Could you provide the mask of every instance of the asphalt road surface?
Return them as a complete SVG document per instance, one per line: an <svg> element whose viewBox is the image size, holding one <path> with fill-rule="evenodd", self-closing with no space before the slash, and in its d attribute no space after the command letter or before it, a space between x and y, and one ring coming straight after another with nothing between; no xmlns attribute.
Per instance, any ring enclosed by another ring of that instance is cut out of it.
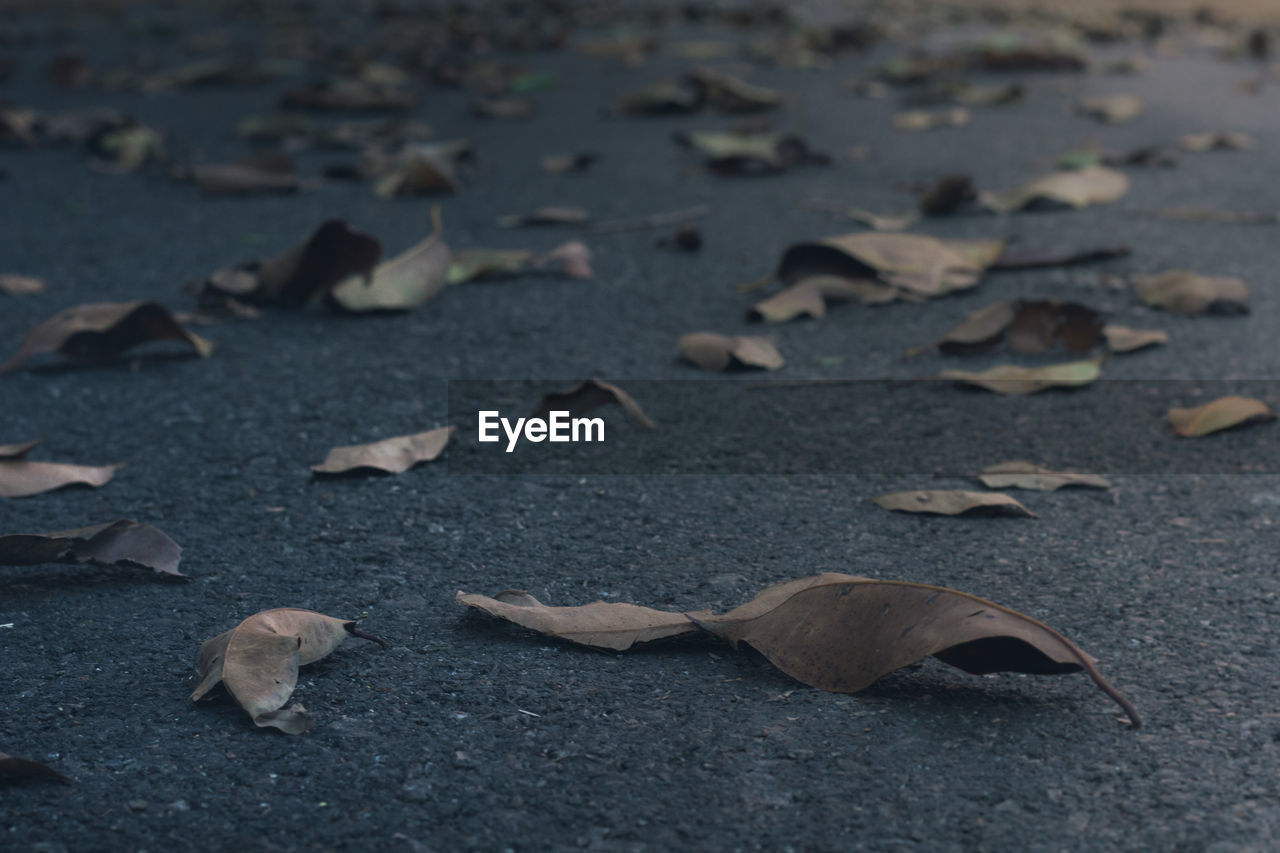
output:
<svg viewBox="0 0 1280 853"><path fill-rule="evenodd" d="M758 67L748 76L786 95L778 120L833 162L759 178L713 176L670 140L674 131L728 126L724 116L618 117L607 110L617 92L685 69L669 43L750 34L682 25L657 31L664 46L639 69L566 51L520 54L510 61L556 77L529 121L474 118L459 90L426 86L414 116L473 143L478 157L456 195L382 200L363 182L331 182L294 196L204 198L160 167L125 176L102 174L75 148L0 147L0 270L46 278L44 294L0 298L0 340L7 355L27 329L71 304L147 298L188 311L183 285L222 266L282 252L331 216L378 236L391 255L424 237L438 203L450 246L546 249L577 236L593 250L594 280L539 276L458 286L414 312L351 318L315 308L199 327L217 350L205 360L159 345L89 368L49 358L0 378L0 444L44 437L33 459L125 465L109 484L0 502L0 533L58 530L129 517L157 525L183 546L184 584L135 568L58 565L0 569L0 751L47 763L75 782L8 784L0 801L0 848L31 851L286 850L1268 850L1280 842L1276 529L1280 507L1274 424L1177 445L1155 409L1114 405L1119 384L1017 399L934 385L925 398L899 398L868 425L855 385L752 389L761 374L707 374L678 359L674 341L683 332L759 333L736 286L770 272L789 243L861 228L800 204L819 197L884 212L912 206L904 187L967 171L981 188L1006 189L1052 168L1058 153L1093 142L1118 152L1212 129L1251 133L1255 149L1179 155L1175 168L1129 168L1132 189L1119 202L1078 211L936 218L914 230L942 237L1018 237L1022 245L1065 249L1128 243L1130 257L1084 267L991 274L976 289L928 303L833 307L825 318L770 327L788 364L771 379L910 379L953 366L986 367L1014 356L900 358L993 299L1041 296L1087 302L1123 324L1169 331L1169 345L1109 360L1105 380L1141 380L1181 406L1242 389L1280 405L1276 226L1161 220L1163 208L1280 211L1280 86L1238 92L1260 69L1194 45L1178 57L1154 56L1145 74L1018 73L1027 97L1008 108L975 108L969 125L913 135L890 128L899 100L850 97L840 83L901 52L897 43L835 57L825 70ZM1078 642L1145 716L1135 731L1084 676L967 675L930 658L851 696L804 687L753 651L693 637L619 654L586 650L463 610L453 593L525 588L548 604L624 601L680 611L735 607L770 583L823 571L952 586L1035 616ZM468 474L475 435L462 428L443 458L400 475L316 479L308 469L331 448L471 421L475 412L450 411L448 380L521 380L552 391L593 376L627 387L659 424L650 432L609 409L607 445L547 473ZM2 53L20 64L0 95L34 110L113 105L164 131L179 162L231 160L248 150L233 129L299 81L157 93L52 88L42 67L70 40L101 68L147 53L176 63L182 39L90 14L10 17ZM354 640L301 672L296 694L318 725L300 737L257 728L224 691L191 703L198 644L260 610L288 605L353 619L392 648ZM869 499L896 488L975 488L962 450L936 451L934 441L1009 434L1007 453L1052 465L1138 431L1150 439L1109 470L1111 490L1016 494L1038 518L918 516L886 512ZM1145 308L1115 276L1181 268L1248 281L1250 315L1182 318ZM595 233L583 228L503 229L496 218L548 204L584 206L599 221L707 205L699 253L655 247L672 229ZM1079 95L1141 94L1147 110L1129 123L1106 127L1070 112ZM583 150L600 154L586 174L544 174L540 157ZM835 453L846 424L877 440L874 459ZM1055 410L1080 422L1041 447L1025 423L1052 423ZM353 154L303 151L296 161L309 178ZM160 10L187 34L223 25ZM225 28L260 46L256 25L239 17ZM1168 474L1170 446L1197 463ZM728 424L775 423L735 440ZM645 450L611 466L609 446Z"/></svg>

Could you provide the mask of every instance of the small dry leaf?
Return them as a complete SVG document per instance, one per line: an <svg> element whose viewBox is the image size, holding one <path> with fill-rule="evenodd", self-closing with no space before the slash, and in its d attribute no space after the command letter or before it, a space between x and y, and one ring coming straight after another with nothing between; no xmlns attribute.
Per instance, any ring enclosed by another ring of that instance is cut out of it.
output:
<svg viewBox="0 0 1280 853"><path fill-rule="evenodd" d="M63 463L52 463L27 460L26 456L40 441L34 440L0 447L0 498L15 498L32 496L71 485L87 485L97 488L108 482L123 465L97 466L85 466Z"/></svg>
<svg viewBox="0 0 1280 853"><path fill-rule="evenodd" d="M1144 111L1144 103L1140 97L1130 94L1115 94L1110 95L1087 97L1076 103L1076 112L1107 124L1119 124L1132 120Z"/></svg>
<svg viewBox="0 0 1280 853"><path fill-rule="evenodd" d="M1102 316L1092 308L1078 303L1047 300L1003 300L972 312L963 322L949 331L933 345L915 348L906 354L911 357L934 347L947 354L962 354L993 348L1004 340L1014 352L1041 353L1050 351L1060 344L1072 352L1088 352L1102 340Z"/></svg>
<svg viewBox="0 0 1280 853"><path fill-rule="evenodd" d="M1080 387L1091 383L1100 377L1103 358L1094 359L1030 368L1013 365L1001 365L979 372L952 370L942 371L936 378L974 385L1000 394L1017 396L1030 394L1053 388L1071 388Z"/></svg>
<svg viewBox="0 0 1280 853"><path fill-rule="evenodd" d="M420 463L433 461L441 455L455 428L450 426L411 435L395 437L368 444L332 448L323 463L311 466L312 471L324 474L342 474L361 469L373 469L392 474L400 474Z"/></svg>
<svg viewBox="0 0 1280 853"><path fill-rule="evenodd" d="M216 272L204 283L200 298L207 303L227 298L249 303L296 307L330 293L335 286L353 276L371 277L383 249L377 238L352 228L343 220L331 219L322 224L310 235L291 249L268 261L251 263Z"/></svg>
<svg viewBox="0 0 1280 853"><path fill-rule="evenodd" d="M766 588L753 600L721 616L705 611L680 614L620 603L595 602L577 607L549 607L523 591L507 590L492 598L458 591L454 601L550 636L596 648L623 651L641 643L689 634L700 629L730 642L735 648L746 642L781 670L802 683L827 691L852 693L866 688L885 675L931 656L974 675L1006 671L1055 675L1085 670L1098 687L1123 708L1135 728L1142 724L1135 707L1098 673L1093 658L1051 628L1025 615L954 589L899 581L884 581L839 574L825 574L788 581Z"/></svg>
<svg viewBox="0 0 1280 853"><path fill-rule="evenodd" d="M884 304L901 298L903 294L896 288L871 279L854 279L831 275L815 275L803 279L754 305L748 312L748 319L775 323L788 321L806 315L816 319L825 316L827 301L855 301L865 305Z"/></svg>
<svg viewBox="0 0 1280 853"><path fill-rule="evenodd" d="M214 351L212 343L184 329L167 308L153 302L137 301L120 303L89 303L65 309L28 332L15 355L0 365L0 374L17 369L35 355L56 352L80 362L89 363L107 361L135 346L154 341L173 340L187 343L199 356L206 357Z"/></svg>
<svg viewBox="0 0 1280 853"><path fill-rule="evenodd" d="M375 267L369 276L354 275L336 284L330 292L330 300L333 305L350 312L408 310L434 298L449 284L448 275L452 254L443 237L438 207L432 211L433 231L427 238L398 256Z"/></svg>
<svg viewBox="0 0 1280 853"><path fill-rule="evenodd" d="M899 113L893 116L892 125L895 130L905 132L916 132L951 127L961 127L968 124L971 119L971 112L964 108L957 108L935 111L911 111Z"/></svg>
<svg viewBox="0 0 1280 853"><path fill-rule="evenodd" d="M853 280L878 279L882 284L923 297L932 297L972 287L978 283L984 270L994 262L1003 249L1003 241L985 240L942 240L924 235L861 232L816 241L794 244L787 249L780 262L777 277L785 284L820 275Z"/></svg>
<svg viewBox="0 0 1280 853"><path fill-rule="evenodd" d="M44 533L0 535L0 565L34 565L46 563L93 563L101 565L136 565L172 576L184 577L178 569L182 549L164 533L151 525L127 519L73 530ZM0 461L0 471L5 463Z"/></svg>
<svg viewBox="0 0 1280 853"><path fill-rule="evenodd" d="M509 228L529 226L568 224L584 224L590 221L590 214L584 209L575 207L557 206L545 206L526 213L505 215L499 218L498 224L503 227Z"/></svg>
<svg viewBox="0 0 1280 853"><path fill-rule="evenodd" d="M1183 270L1175 270L1153 275L1137 275L1132 278L1138 296L1145 304L1179 314L1190 316L1208 313L1240 314L1248 312L1249 288L1243 280L1233 277L1207 277Z"/></svg>
<svg viewBox="0 0 1280 853"><path fill-rule="evenodd" d="M93 136L88 140L88 146L95 159L95 163L100 170L115 174L125 174L133 172L150 162L164 161L166 154L164 136L158 131L144 125L132 124L124 127L108 129Z"/></svg>
<svg viewBox="0 0 1280 853"><path fill-rule="evenodd" d="M570 419L579 417L603 405L616 404L622 406L628 415L647 429L655 429L656 425L630 395L619 387L610 383L592 378L562 392L547 393L540 401L532 417L545 419L553 411L568 411Z"/></svg>
<svg viewBox="0 0 1280 853"><path fill-rule="evenodd" d="M284 110L341 111L343 112L370 111L400 112L410 110L416 105L417 99L412 93L394 84L354 79L337 79L330 81L316 83L297 88L285 93L280 100L279 107Z"/></svg>
<svg viewBox="0 0 1280 853"><path fill-rule="evenodd" d="M190 180L206 195L241 195L298 192L303 184L298 176L291 171L265 167L261 164L243 163L207 164L196 166L178 175Z"/></svg>
<svg viewBox="0 0 1280 853"><path fill-rule="evenodd" d="M622 115L657 115L687 113L693 112L702 106L702 100L699 93L690 84L680 81L668 80L622 93L615 101L615 110Z"/></svg>
<svg viewBox="0 0 1280 853"><path fill-rule="evenodd" d="M191 696L192 701L198 701L220 682L260 727L273 727L290 734L301 734L315 725L300 705L284 708L296 685L298 668L321 659L336 649L348 635L370 639L387 648L388 642L356 630L355 622L331 617L312 611L293 608L278 608L260 612L243 621L236 627L204 642L197 655L197 668L201 681Z"/></svg>
<svg viewBox="0 0 1280 853"><path fill-rule="evenodd" d="M1174 408L1169 411L1168 416L1171 427L1177 435L1189 438L1200 437L1242 425L1274 420L1276 416L1262 400L1237 396L1225 396L1197 408Z"/></svg>
<svg viewBox="0 0 1280 853"><path fill-rule="evenodd" d="M1168 333L1162 330L1141 330L1115 325L1105 325L1102 330L1108 350L1113 353L1121 354L1136 351L1147 347L1166 344L1168 340Z"/></svg>
<svg viewBox="0 0 1280 853"><path fill-rule="evenodd" d="M678 348L683 356L703 369L714 371L723 371L731 367L747 368L780 369L785 362L771 338L752 336L729 336L708 332L684 334L678 339Z"/></svg>
<svg viewBox="0 0 1280 853"><path fill-rule="evenodd" d="M980 203L999 214L1040 206L1082 208L1094 204L1115 202L1129 190L1129 179L1122 173L1104 166L1095 165L1069 171L1059 171L1051 173L1005 193L982 193Z"/></svg>
<svg viewBox="0 0 1280 853"><path fill-rule="evenodd" d="M0 274L0 294L15 296L40 294L46 290L46 282L38 278L14 274Z"/></svg>
<svg viewBox="0 0 1280 853"><path fill-rule="evenodd" d="M597 154L588 152L560 155L549 155L541 159L540 165L543 170L551 174L562 174L584 172L589 170L600 158Z"/></svg>
<svg viewBox="0 0 1280 853"><path fill-rule="evenodd" d="M913 490L883 494L872 499L876 505L892 511L945 515L952 516L978 511L990 514L1007 514L1037 517L1013 497L998 493L986 493L958 490Z"/></svg>
<svg viewBox="0 0 1280 853"><path fill-rule="evenodd" d="M524 120L532 118L537 114L537 108L535 103L529 99L510 97L512 98L477 98L472 101L471 106L472 114L481 118L493 118L513 120Z"/></svg>
<svg viewBox="0 0 1280 853"><path fill-rule="evenodd" d="M1246 133L1222 131L1187 134L1180 138L1178 144L1180 148L1188 152L1199 153L1215 150L1242 150L1254 148L1256 144L1254 139Z"/></svg>
<svg viewBox="0 0 1280 853"><path fill-rule="evenodd" d="M686 616L625 603L609 603L598 601L585 605L569 607L546 606L523 590L505 590L491 597L457 591L455 603L478 609L537 632L595 648L623 651L641 643L697 632L699 627Z"/></svg>
<svg viewBox="0 0 1280 853"><path fill-rule="evenodd" d="M1076 487L1102 489L1111 488L1111 483L1103 477L1096 475L1054 471L1026 461L1018 460L995 464L984 469L978 477L985 487L998 489L1012 488L1041 491L1054 491L1066 487Z"/></svg>
<svg viewBox="0 0 1280 853"><path fill-rule="evenodd" d="M797 165L830 163L829 157L811 150L805 140L796 134L749 132L745 133L700 131L674 134L678 144L702 153L710 170L720 175L756 175L777 173Z"/></svg>
<svg viewBox="0 0 1280 853"><path fill-rule="evenodd" d="M701 102L724 112L735 113L755 112L773 109L781 105L783 97L775 90L749 83L715 68L704 67L692 69L684 78L696 91Z"/></svg>
<svg viewBox="0 0 1280 853"><path fill-rule="evenodd" d="M466 139L440 142L407 144L394 155L388 156L371 153L365 165L365 171L374 177L374 194L381 198L455 192L462 187L457 175L459 161L472 153L471 145Z"/></svg>
<svg viewBox="0 0 1280 853"><path fill-rule="evenodd" d="M19 758L0 752L0 781L7 782L14 782L22 780L42 780L55 781L71 784L72 780L68 777L43 764Z"/></svg>

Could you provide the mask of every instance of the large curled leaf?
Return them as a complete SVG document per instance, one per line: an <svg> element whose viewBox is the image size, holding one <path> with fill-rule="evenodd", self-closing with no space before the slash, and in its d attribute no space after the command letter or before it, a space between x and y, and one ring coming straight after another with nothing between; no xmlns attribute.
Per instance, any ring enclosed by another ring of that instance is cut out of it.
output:
<svg viewBox="0 0 1280 853"><path fill-rule="evenodd" d="M1148 305L1164 309L1174 313L1190 316L1207 313L1222 313L1231 314L1248 313L1249 288L1243 280L1233 277L1209 277L1183 270L1173 270L1154 275L1138 275L1133 277L1135 289L1140 299Z"/></svg>
<svg viewBox="0 0 1280 853"><path fill-rule="evenodd" d="M492 597L458 591L455 597L456 603L482 610L492 615L541 633L595 648L623 651L637 644L697 632L699 627L683 614L667 612L625 603L610 603L598 601L585 605L569 607L554 607L545 605L523 590L505 590Z"/></svg>
<svg viewBox="0 0 1280 853"><path fill-rule="evenodd" d="M1035 517L1033 513L1014 498L1000 493L989 493L958 490L912 490L882 494L872 499L876 506L893 511L954 516L974 512L1020 515Z"/></svg>
<svg viewBox="0 0 1280 853"><path fill-rule="evenodd" d="M33 565L45 563L94 563L102 565L138 565L168 575L185 577L177 570L182 548L160 530L150 525L127 519L78 529L45 533L0 535L0 565Z"/></svg>
<svg viewBox="0 0 1280 853"><path fill-rule="evenodd" d="M0 498L28 497L72 485L86 485L98 488L111 480L115 473L123 465L92 466L34 461L27 460L26 456L40 442L30 441L0 447Z"/></svg>
<svg viewBox="0 0 1280 853"><path fill-rule="evenodd" d="M1276 416L1262 400L1237 396L1225 396L1200 407L1171 409L1168 414L1170 424L1175 433L1183 437L1201 437L1219 431L1257 422L1274 420Z"/></svg>
<svg viewBox="0 0 1280 853"><path fill-rule="evenodd" d="M972 312L964 321L944 334L933 346L947 354L960 354L993 348L1003 341L1014 351L1028 353L1050 352L1059 343L1072 352L1088 352L1102 340L1102 319L1098 312L1087 306L1072 302L1059 302L1052 300L1003 300ZM907 352L910 357L931 347L919 347Z"/></svg>
<svg viewBox="0 0 1280 853"><path fill-rule="evenodd" d="M206 357L214 350L210 342L186 330L165 307L150 301L90 303L65 309L28 332L15 355L0 365L0 374L14 370L38 354L58 353L77 361L89 363L107 361L135 346L154 341L173 340L188 344L199 356Z"/></svg>
<svg viewBox="0 0 1280 853"><path fill-rule="evenodd" d="M1039 491L1054 491L1066 487L1074 487L1108 489L1112 485L1104 478L1097 475L1055 471L1024 461L1009 461L989 466L982 471L979 478L983 485L989 488L1014 488Z"/></svg>
<svg viewBox="0 0 1280 853"><path fill-rule="evenodd" d="M1031 368L1014 365L1000 365L981 372L946 370L938 374L937 378L973 385L1004 395L1025 395L1053 388L1072 388L1089 384L1100 377L1103 358L1093 359Z"/></svg>
<svg viewBox="0 0 1280 853"><path fill-rule="evenodd" d="M395 437L364 445L334 447L328 454L323 463L311 466L312 471L324 474L339 474L361 469L372 469L394 474L403 473L419 463L433 461L442 453L455 427L443 427L416 434Z"/></svg>
<svg viewBox="0 0 1280 853"><path fill-rule="evenodd" d="M290 734L301 734L315 725L301 706L283 707L295 689L299 667L320 660L338 647L349 634L373 640L385 648L389 646L385 641L356 631L354 621L339 619L308 610L292 608L278 608L260 612L243 621L236 627L204 642L197 655L197 667L201 680L191 696L192 701L199 701L220 681L259 727L273 727Z"/></svg>
<svg viewBox="0 0 1280 853"><path fill-rule="evenodd" d="M452 254L443 237L438 211L433 211L434 229L429 236L400 255L376 266L368 277L356 275L339 282L330 292L331 302L345 311L362 312L382 310L405 310L421 305L437 296L448 284L448 273Z"/></svg>
<svg viewBox="0 0 1280 853"><path fill-rule="evenodd" d="M791 580L765 588L755 599L720 616L707 611L676 613L621 603L594 602L583 606L551 607L520 590L507 590L492 598L458 591L454 601L544 634L595 648L622 651L641 643L688 634L699 628L738 646L744 642L766 656L779 669L807 685L833 692L858 692L887 674L931 656L970 673L1015 672L1053 674L1086 671L1097 685L1123 708L1135 729L1142 723L1134 706L1099 674L1092 657L1046 625L1020 613L957 590L908 582L879 580L830 573Z"/></svg>
<svg viewBox="0 0 1280 853"><path fill-rule="evenodd" d="M678 348L684 357L706 370L723 371L732 366L774 370L784 366L784 359L778 351L772 339L758 336L729 336L707 332L685 334L679 338Z"/></svg>
<svg viewBox="0 0 1280 853"><path fill-rule="evenodd" d="M1008 192L982 194L980 201L987 208L999 213L1006 213L1038 206L1081 208L1096 204L1116 201L1128 191L1129 179L1121 172L1102 166L1088 166L1077 170L1053 172Z"/></svg>
<svg viewBox="0 0 1280 853"><path fill-rule="evenodd" d="M999 256L1003 247L1003 241L973 240L943 240L923 235L891 233L860 232L791 245L782 256L776 276L787 285L815 276L828 276L853 280L871 279L921 297L932 297L977 285L983 273Z"/></svg>

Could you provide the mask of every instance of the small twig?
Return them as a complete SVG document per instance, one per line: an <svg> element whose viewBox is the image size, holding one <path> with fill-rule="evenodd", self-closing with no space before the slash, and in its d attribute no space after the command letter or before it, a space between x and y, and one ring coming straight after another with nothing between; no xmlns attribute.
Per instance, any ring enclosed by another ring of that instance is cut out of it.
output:
<svg viewBox="0 0 1280 853"><path fill-rule="evenodd" d="M689 208L652 214L646 216L609 220L597 223L588 229L590 233L613 233L660 228L683 223L710 215L711 209L709 205L703 204Z"/></svg>
<svg viewBox="0 0 1280 853"><path fill-rule="evenodd" d="M345 626L346 631L351 635L360 638L373 641L379 644L383 649L387 649L391 648L391 643L379 637L365 633L356 628L353 622Z"/></svg>

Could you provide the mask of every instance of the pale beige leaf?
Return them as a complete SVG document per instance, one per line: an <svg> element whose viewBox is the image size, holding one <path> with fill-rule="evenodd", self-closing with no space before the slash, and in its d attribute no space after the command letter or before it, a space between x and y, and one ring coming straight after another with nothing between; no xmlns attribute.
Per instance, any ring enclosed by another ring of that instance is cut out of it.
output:
<svg viewBox="0 0 1280 853"><path fill-rule="evenodd" d="M1103 334L1105 338L1108 350L1113 353L1126 353L1152 346L1166 344L1168 340L1168 333L1162 330L1143 330L1114 325L1108 325L1103 327Z"/></svg>
<svg viewBox="0 0 1280 853"><path fill-rule="evenodd" d="M752 336L729 336L707 332L699 332L682 335L678 341L678 350L688 359L706 370L722 371L733 365L744 367L752 367L774 370L782 367L785 362L771 338Z"/></svg>
<svg viewBox="0 0 1280 853"><path fill-rule="evenodd" d="M1129 190L1129 179L1121 172L1104 166L1092 165L1077 170L1052 172L1013 190L1002 193L982 193L979 201L986 207L999 213L1009 213L1039 203L1045 203L1076 208L1082 208L1095 204L1115 202Z"/></svg>
<svg viewBox="0 0 1280 853"><path fill-rule="evenodd" d="M333 303L345 310L353 312L388 310L406 310L430 301L450 284L448 276L452 256L449 247L444 243L438 210L433 210L434 230L429 236L400 255L375 267L370 276L358 275L352 276L334 286L331 293Z"/></svg>
<svg viewBox="0 0 1280 853"><path fill-rule="evenodd" d="M970 110L960 107L936 111L925 111L921 110L898 113L893 116L892 125L895 130L905 132L916 132L951 127L961 127L969 123L971 116Z"/></svg>
<svg viewBox="0 0 1280 853"><path fill-rule="evenodd" d="M1110 489L1111 483L1103 477L1096 475L1057 471L1042 467L1026 461L1010 461L989 466L982 471L979 478L985 487L998 489L1011 488L1040 491L1054 491L1066 487L1076 487L1102 489Z"/></svg>
<svg viewBox="0 0 1280 853"><path fill-rule="evenodd" d="M0 459L0 498L15 498L32 496L72 485L87 485L95 488L106 484L123 465L92 466L34 461L19 458L15 459Z"/></svg>
<svg viewBox="0 0 1280 853"><path fill-rule="evenodd" d="M1237 396L1225 396L1200 407L1190 408L1173 408L1168 413L1169 422L1175 433L1183 437L1199 437L1246 424L1274 420L1276 416L1262 400Z"/></svg>
<svg viewBox="0 0 1280 853"><path fill-rule="evenodd" d="M592 647L620 651L628 649L637 644L697 632L699 627L685 615L624 603L593 602L585 605L568 607L555 607L544 605L527 592L520 590L507 590L490 597L458 591L455 597L455 603L479 609L540 633Z"/></svg>
<svg viewBox="0 0 1280 853"><path fill-rule="evenodd" d="M936 378L951 380L980 387L1003 395L1025 395L1057 387L1078 387L1092 383L1100 377L1103 358L1093 359L1031 368L1013 365L1000 365L981 372L946 370L938 374Z"/></svg>
<svg viewBox="0 0 1280 853"><path fill-rule="evenodd" d="M1145 108L1142 98L1131 94L1114 94L1082 98L1076 105L1077 112L1108 124L1118 124L1130 121L1142 113Z"/></svg>
<svg viewBox="0 0 1280 853"><path fill-rule="evenodd" d="M958 490L913 490L881 494L872 500L876 505L892 511L946 515L959 515L974 511L994 512L1035 517L1034 513L1010 496L998 493L989 493Z"/></svg>
<svg viewBox="0 0 1280 853"><path fill-rule="evenodd" d="M14 296L40 294L46 289L46 282L42 279L28 276L13 274L0 274L0 294Z"/></svg>
<svg viewBox="0 0 1280 853"><path fill-rule="evenodd" d="M338 474L364 468L373 469L395 474L403 473L419 463L433 461L442 453L455 428L448 426L416 434L395 437L368 444L336 447L330 450L323 463L311 466L313 472L328 474Z"/></svg>
<svg viewBox="0 0 1280 853"><path fill-rule="evenodd" d="M1208 313L1248 313L1249 288L1243 280L1233 277L1208 277L1184 270L1172 270L1154 275L1135 275L1133 280L1138 297L1148 305L1186 316Z"/></svg>

